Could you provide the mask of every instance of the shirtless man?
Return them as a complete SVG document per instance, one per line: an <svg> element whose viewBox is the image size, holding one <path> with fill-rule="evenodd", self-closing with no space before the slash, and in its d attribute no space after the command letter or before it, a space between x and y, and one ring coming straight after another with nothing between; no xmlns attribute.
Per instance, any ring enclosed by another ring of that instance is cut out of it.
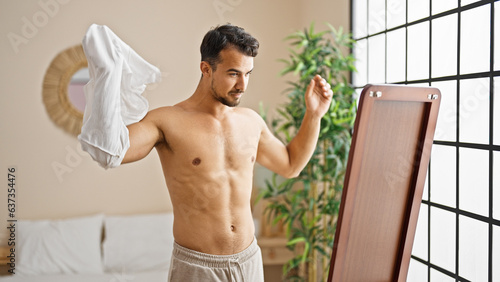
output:
<svg viewBox="0 0 500 282"><path fill-rule="evenodd" d="M171 281L264 281L261 254L254 237L254 226L251 211L251 199L253 170L255 162L287 178L297 176L307 163L315 148L320 128L320 120L329 108L333 96L330 87L320 76L316 76L310 83L305 94L307 111L300 129L294 139L286 146L273 135L262 118L255 111L237 106L245 93L259 45L258 41L238 26L224 25L211 30L205 35L201 47L202 59L200 66L202 76L197 88L190 98L173 106L163 107L151 111L139 122L129 125L130 146L122 163L132 162L142 159L155 147L158 152L171 199L175 219L173 228L175 243L170 276ZM252 263L245 264L252 246ZM215 263L202 261L214 259ZM227 263L221 259L230 259Z"/></svg>

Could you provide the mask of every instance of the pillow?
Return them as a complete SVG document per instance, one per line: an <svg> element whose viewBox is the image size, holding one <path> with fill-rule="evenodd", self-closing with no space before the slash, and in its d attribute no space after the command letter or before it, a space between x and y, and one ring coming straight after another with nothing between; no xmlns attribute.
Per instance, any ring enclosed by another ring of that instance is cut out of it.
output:
<svg viewBox="0 0 500 282"><path fill-rule="evenodd" d="M105 217L105 239L103 243L103 254L104 268L106 272L126 272L124 273L158 270L168 270L174 241L173 236L173 213L166 213L164 214L157 214L126 216L121 216Z"/></svg>
<svg viewBox="0 0 500 282"><path fill-rule="evenodd" d="M23 275L62 274L73 274L78 273L99 274L103 272L102 265L100 248L102 229L103 215L96 215L92 216L60 220L38 220L34 221L26 220L18 220L16 252L17 259L16 270L16 274Z"/></svg>

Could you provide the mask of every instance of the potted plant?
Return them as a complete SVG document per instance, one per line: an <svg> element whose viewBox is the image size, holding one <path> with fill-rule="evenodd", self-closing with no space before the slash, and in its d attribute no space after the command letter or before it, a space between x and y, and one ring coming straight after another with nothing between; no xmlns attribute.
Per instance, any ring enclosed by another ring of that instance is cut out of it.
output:
<svg viewBox="0 0 500 282"><path fill-rule="evenodd" d="M349 34L344 33L341 27L337 30L327 23L328 31L314 32L314 23L307 29L292 34L285 39L291 41L291 46L289 59L279 60L286 64L280 75L292 73L297 76L297 81L289 82L292 87L286 90L289 101L277 109L279 115L271 121L270 127L284 143L289 143L299 128L306 110L304 96L307 86L314 75L319 74L331 84L334 95L331 107L321 120L321 130L315 152L306 167L297 178L280 181L275 173L271 179L266 180L266 187L262 189L258 199L266 199L265 215L275 224L279 223L284 225L289 248L295 252L296 256L283 266L283 270L288 279L315 282L319 279L326 281L339 207L344 176L347 162L356 110L356 102L353 97L354 91L348 80L349 73L355 70L353 56L349 52L354 42ZM303 269L297 274L291 274L298 269Z"/></svg>

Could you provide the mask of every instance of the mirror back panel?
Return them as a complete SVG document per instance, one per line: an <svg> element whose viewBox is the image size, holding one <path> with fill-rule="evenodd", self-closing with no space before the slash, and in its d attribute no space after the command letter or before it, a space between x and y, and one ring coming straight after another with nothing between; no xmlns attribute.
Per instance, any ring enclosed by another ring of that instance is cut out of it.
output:
<svg viewBox="0 0 500 282"><path fill-rule="evenodd" d="M441 95L437 88L388 85L368 85L362 90L351 146L333 249L328 281L405 281L408 269L419 210L422 197Z"/></svg>

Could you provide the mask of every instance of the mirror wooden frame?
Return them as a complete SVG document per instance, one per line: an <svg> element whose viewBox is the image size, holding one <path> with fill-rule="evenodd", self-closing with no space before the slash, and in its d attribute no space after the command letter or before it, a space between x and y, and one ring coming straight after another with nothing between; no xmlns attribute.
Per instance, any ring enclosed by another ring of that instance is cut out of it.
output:
<svg viewBox="0 0 500 282"><path fill-rule="evenodd" d="M80 133L83 121L83 113L74 106L69 99L68 92L68 86L73 75L79 70L88 66L86 57L81 44L66 49L61 52L54 58L46 71L43 82L43 91L42 89L43 102L49 116L54 123L61 128L72 135L76 136Z"/></svg>

